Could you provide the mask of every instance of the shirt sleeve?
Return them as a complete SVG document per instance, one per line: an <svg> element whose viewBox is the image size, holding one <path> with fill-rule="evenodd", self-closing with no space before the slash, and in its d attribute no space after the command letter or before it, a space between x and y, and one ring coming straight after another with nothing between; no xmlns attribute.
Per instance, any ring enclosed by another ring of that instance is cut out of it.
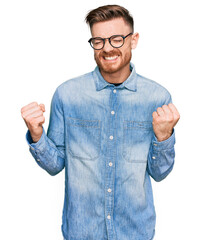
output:
<svg viewBox="0 0 201 240"><path fill-rule="evenodd" d="M164 179L171 171L173 169L175 154L174 146L175 144L175 130L173 130L173 132L171 136L166 140L161 142L159 142L155 136L153 137L149 152L148 159L148 163L147 168L148 172L152 178L156 181L160 181Z"/></svg>
<svg viewBox="0 0 201 240"><path fill-rule="evenodd" d="M154 134L150 148L148 156L148 159L147 170L150 176L156 181L160 181L164 179L171 171L172 170L174 165L175 151L174 147L175 143L175 131L173 128L173 132L172 134L169 138L164 141L159 142ZM163 104L167 104L172 103L172 99L170 94L168 92L168 95L165 100Z"/></svg>
<svg viewBox="0 0 201 240"><path fill-rule="evenodd" d="M37 143L33 143L29 130L26 135L26 139L28 143L30 152L36 161L38 165L48 172L51 175L55 175L63 169L65 165L65 156L64 133L64 120L62 106L59 97L57 90L53 97L51 105L50 120L48 130L46 135L44 128L43 127L43 132L41 137Z"/></svg>

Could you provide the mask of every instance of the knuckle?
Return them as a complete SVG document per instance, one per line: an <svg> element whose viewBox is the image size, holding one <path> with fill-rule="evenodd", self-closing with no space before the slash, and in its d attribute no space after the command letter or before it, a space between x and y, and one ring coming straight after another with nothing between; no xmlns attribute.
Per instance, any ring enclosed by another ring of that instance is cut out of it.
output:
<svg viewBox="0 0 201 240"><path fill-rule="evenodd" d="M27 116L23 118L26 123L29 123L29 120Z"/></svg>
<svg viewBox="0 0 201 240"><path fill-rule="evenodd" d="M42 112L41 108L39 112L42 117L43 115L43 110Z"/></svg>
<svg viewBox="0 0 201 240"><path fill-rule="evenodd" d="M34 111L40 112L41 110L40 106L38 105L34 107Z"/></svg>
<svg viewBox="0 0 201 240"><path fill-rule="evenodd" d="M166 120L165 116L162 116L159 121L161 123L165 123L166 121Z"/></svg>
<svg viewBox="0 0 201 240"><path fill-rule="evenodd" d="M33 106L38 106L38 103L35 101L31 103Z"/></svg>
<svg viewBox="0 0 201 240"><path fill-rule="evenodd" d="M157 113L154 113L153 116L153 121L158 121L158 117Z"/></svg>
<svg viewBox="0 0 201 240"><path fill-rule="evenodd" d="M21 108L21 114L26 112L26 106L25 106Z"/></svg>
<svg viewBox="0 0 201 240"><path fill-rule="evenodd" d="M181 114L177 113L177 119L180 119L180 115Z"/></svg>
<svg viewBox="0 0 201 240"><path fill-rule="evenodd" d="M34 126L35 124L35 119L34 118L30 118L28 121L31 126Z"/></svg>
<svg viewBox="0 0 201 240"><path fill-rule="evenodd" d="M152 114L153 118L154 117L156 116L156 112L154 111Z"/></svg>
<svg viewBox="0 0 201 240"><path fill-rule="evenodd" d="M160 118L156 117L154 120L154 121L157 125L160 121Z"/></svg>
<svg viewBox="0 0 201 240"><path fill-rule="evenodd" d="M25 116L25 119L28 121L32 120L31 119L31 117L32 116L29 115Z"/></svg>
<svg viewBox="0 0 201 240"><path fill-rule="evenodd" d="M174 121L174 117L173 114L168 114L167 117L167 122L172 123Z"/></svg>
<svg viewBox="0 0 201 240"><path fill-rule="evenodd" d="M156 125L158 124L158 119L154 119L153 123Z"/></svg>
<svg viewBox="0 0 201 240"><path fill-rule="evenodd" d="M23 112L21 112L21 115L24 120L25 118L25 116Z"/></svg>
<svg viewBox="0 0 201 240"><path fill-rule="evenodd" d="M24 111L24 107L22 107L21 110L21 115Z"/></svg>
<svg viewBox="0 0 201 240"><path fill-rule="evenodd" d="M157 113L159 114L163 111L161 107L157 108Z"/></svg>
<svg viewBox="0 0 201 240"><path fill-rule="evenodd" d="M168 120L170 123L174 121L174 118L171 114L168 119Z"/></svg>

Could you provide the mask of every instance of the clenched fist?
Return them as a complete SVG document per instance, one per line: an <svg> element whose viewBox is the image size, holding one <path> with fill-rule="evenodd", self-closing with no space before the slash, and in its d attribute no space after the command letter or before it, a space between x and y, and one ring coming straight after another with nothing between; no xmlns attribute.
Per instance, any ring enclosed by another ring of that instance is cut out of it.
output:
<svg viewBox="0 0 201 240"><path fill-rule="evenodd" d="M179 113L176 108L172 103L171 103L167 105L163 105L162 107L157 108L157 111L153 112L152 117L153 115L153 129L158 141L163 141L169 138L171 135L174 127L178 121L180 117Z"/></svg>
<svg viewBox="0 0 201 240"><path fill-rule="evenodd" d="M40 138L43 132L42 125L45 121L45 117L43 116L43 112L45 112L45 108L44 104L39 104L35 102L34 102L24 106L21 110L21 114L30 132L33 142L37 142Z"/></svg>

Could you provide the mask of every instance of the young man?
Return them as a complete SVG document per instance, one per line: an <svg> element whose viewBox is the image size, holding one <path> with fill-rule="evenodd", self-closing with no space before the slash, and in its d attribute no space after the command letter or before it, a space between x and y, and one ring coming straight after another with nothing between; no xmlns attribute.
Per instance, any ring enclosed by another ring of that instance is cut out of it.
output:
<svg viewBox="0 0 201 240"><path fill-rule="evenodd" d="M157 181L164 179L172 170L174 162L174 146L175 140L174 127L179 119L179 113L171 102L171 97L168 91L157 83L137 74L131 61L131 52L137 45L139 34L133 32L133 19L125 8L115 5L101 7L90 12L86 17L86 21L90 26L92 37L89 42L94 50L94 55L97 66L94 71L65 82L57 88L52 100L50 120L47 136L42 126L44 119L43 113L45 109L43 104L32 103L22 108L22 115L28 127L27 138L32 155L40 166L52 175L58 174L65 166L65 196L62 227L63 235L66 240L148 240L153 239L155 230L155 215L150 176Z"/></svg>

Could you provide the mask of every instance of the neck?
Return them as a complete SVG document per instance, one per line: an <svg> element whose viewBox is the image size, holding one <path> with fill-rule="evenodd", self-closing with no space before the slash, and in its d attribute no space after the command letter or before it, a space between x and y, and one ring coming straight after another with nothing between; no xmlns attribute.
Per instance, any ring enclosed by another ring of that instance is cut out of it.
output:
<svg viewBox="0 0 201 240"><path fill-rule="evenodd" d="M110 83L121 83L125 81L129 76L131 72L130 69L130 63L124 68L119 70L113 73L104 72L103 70L100 70L101 74L106 81Z"/></svg>

